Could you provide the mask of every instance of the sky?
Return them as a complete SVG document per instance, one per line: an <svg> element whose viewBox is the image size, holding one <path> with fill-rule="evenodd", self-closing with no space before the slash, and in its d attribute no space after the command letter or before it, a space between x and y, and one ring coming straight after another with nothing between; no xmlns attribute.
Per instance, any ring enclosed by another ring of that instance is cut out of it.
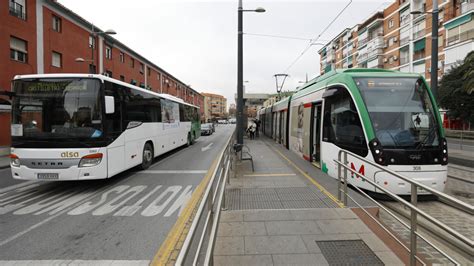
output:
<svg viewBox="0 0 474 266"><path fill-rule="evenodd" d="M224 95L228 100L228 104L233 103L237 87L237 0L144 0L140 1L120 0L58 0L64 5L103 30L114 29L117 33L114 37L134 50L170 73L199 92L209 92ZM362 22L377 11L393 2L395 0L353 0L351 4L325 32L321 33L337 15L350 1L342 0L243 0L243 9L265 8L266 13L245 12L243 20L244 34L243 44L245 89L247 93L276 93L275 74L284 73L289 75L282 90L293 90L305 80L307 75L310 79L319 75L319 56L317 52L322 46L314 45L295 62L312 39L320 43L327 43L345 28L350 27ZM275 35L302 38L306 40L263 37L249 34Z"/></svg>

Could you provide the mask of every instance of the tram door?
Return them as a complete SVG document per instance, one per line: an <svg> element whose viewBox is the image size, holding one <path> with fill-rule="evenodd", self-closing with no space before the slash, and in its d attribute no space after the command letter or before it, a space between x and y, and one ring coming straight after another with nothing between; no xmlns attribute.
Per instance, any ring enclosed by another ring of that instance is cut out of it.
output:
<svg viewBox="0 0 474 266"><path fill-rule="evenodd" d="M312 122L311 120L312 128L311 136L312 148L312 161L314 165L320 168L321 167L320 163L321 155L321 132L322 110L322 103L314 103L312 107Z"/></svg>

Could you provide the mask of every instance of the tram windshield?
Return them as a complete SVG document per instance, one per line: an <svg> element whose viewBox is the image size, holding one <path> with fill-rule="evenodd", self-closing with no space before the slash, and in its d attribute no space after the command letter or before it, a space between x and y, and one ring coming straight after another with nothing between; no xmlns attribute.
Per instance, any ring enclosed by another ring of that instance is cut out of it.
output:
<svg viewBox="0 0 474 266"><path fill-rule="evenodd" d="M439 134L438 130L439 126L435 117L435 112L426 87L421 79L411 78L354 78L355 81L360 91L369 113L376 136L381 143L386 148L420 149L439 145Z"/></svg>

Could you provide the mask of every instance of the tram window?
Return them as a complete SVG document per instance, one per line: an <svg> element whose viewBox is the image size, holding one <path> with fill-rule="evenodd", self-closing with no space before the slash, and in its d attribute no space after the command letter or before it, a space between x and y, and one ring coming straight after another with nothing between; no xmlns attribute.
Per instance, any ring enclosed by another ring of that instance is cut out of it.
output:
<svg viewBox="0 0 474 266"><path fill-rule="evenodd" d="M351 98L350 94L345 89L341 89L338 93L325 99L323 125L323 141L333 143L343 149L346 149L359 155L366 156L368 152L366 141L362 126L354 103Z"/></svg>

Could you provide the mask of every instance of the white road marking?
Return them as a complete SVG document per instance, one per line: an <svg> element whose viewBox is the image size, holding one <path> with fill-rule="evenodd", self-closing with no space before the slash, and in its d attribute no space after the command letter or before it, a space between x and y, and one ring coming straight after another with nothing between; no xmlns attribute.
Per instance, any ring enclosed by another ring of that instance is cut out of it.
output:
<svg viewBox="0 0 474 266"><path fill-rule="evenodd" d="M150 203L148 207L143 210L141 214L143 216L154 216L162 212L170 202L178 193L181 190L182 186L170 186L163 192L152 202ZM171 193L171 195L162 203L159 202L169 193Z"/></svg>
<svg viewBox="0 0 474 266"><path fill-rule="evenodd" d="M143 170L136 173L151 174L204 174L208 172L208 170Z"/></svg>
<svg viewBox="0 0 474 266"><path fill-rule="evenodd" d="M159 185L156 187L146 195L134 204L130 206L125 206L115 213L114 212L114 216L131 216L133 215L142 208L141 204L148 198L162 187L162 185Z"/></svg>
<svg viewBox="0 0 474 266"><path fill-rule="evenodd" d="M65 213L69 210L67 207L66 209L59 212L54 215L47 218L36 224L35 224L28 228L0 242L0 247L24 235L48 222ZM108 186L100 190L96 192L98 193L94 193L89 197L93 197L97 194L105 190L111 186ZM87 200L89 198L87 198L83 200Z"/></svg>
<svg viewBox="0 0 474 266"><path fill-rule="evenodd" d="M202 153L203 152L208 150L212 148L213 144L212 141L210 144L206 146L201 148Z"/></svg>
<svg viewBox="0 0 474 266"><path fill-rule="evenodd" d="M4 188L0 189L0 194L6 192L19 188L30 185L34 183L38 183L35 185L39 185L39 182L37 181L28 181L21 183Z"/></svg>
<svg viewBox="0 0 474 266"><path fill-rule="evenodd" d="M44 265L66 265L70 266L83 265L94 265L101 266L99 265L115 266L132 265L141 266L141 265L145 266L150 264L150 260L0 260L0 265L5 266L11 266Z"/></svg>

